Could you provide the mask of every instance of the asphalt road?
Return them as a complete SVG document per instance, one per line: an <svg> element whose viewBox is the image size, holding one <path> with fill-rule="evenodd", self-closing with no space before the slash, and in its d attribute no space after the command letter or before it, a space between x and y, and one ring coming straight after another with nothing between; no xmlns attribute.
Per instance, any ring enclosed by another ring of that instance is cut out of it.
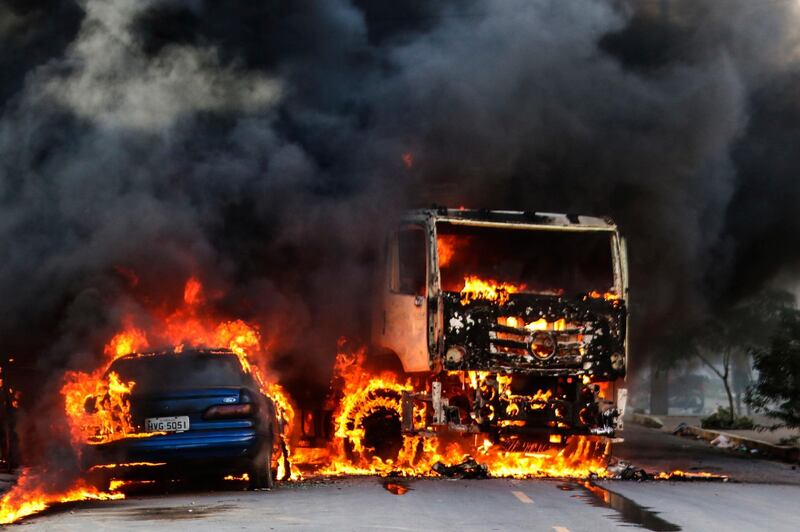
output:
<svg viewBox="0 0 800 532"><path fill-rule="evenodd" d="M638 524L657 530L797 530L800 522L800 487L780 485L724 484L669 482L632 483L620 481L608 481L597 484L615 493L600 492L596 495L577 484L548 480L464 480L418 479L408 483L409 492L395 496L376 478L359 478L314 485L296 484L265 492L228 491L185 493L162 496L135 496L128 500L75 505L72 509L31 519L24 528L30 530L69 531L103 530L108 531L169 529L193 531L290 529L295 530L503 530L602 531ZM609 499L609 506L602 502L606 495Z"/></svg>
<svg viewBox="0 0 800 532"><path fill-rule="evenodd" d="M614 447L614 456L649 471L656 471L680 469L686 471L703 471L725 475L740 483L763 483L800 485L800 466L764 459L759 459L758 454L742 453L714 448L705 441L687 437L673 436L665 432L627 423L623 435L625 442Z"/></svg>
<svg viewBox="0 0 800 532"><path fill-rule="evenodd" d="M353 478L286 484L268 492L247 492L234 482L211 489L172 485L148 487L146 492L130 492L128 500L70 505L27 520L22 530L76 531L103 530L309 530L544 530L556 531L613 530L634 527L653 530L798 530L800 526L800 472L789 465L744 457L710 448L705 444L630 426L618 454L647 468L705 470L732 475L732 482L600 481L592 485L571 481L494 479L474 480L416 479L394 483L400 486L387 486L387 479Z"/></svg>

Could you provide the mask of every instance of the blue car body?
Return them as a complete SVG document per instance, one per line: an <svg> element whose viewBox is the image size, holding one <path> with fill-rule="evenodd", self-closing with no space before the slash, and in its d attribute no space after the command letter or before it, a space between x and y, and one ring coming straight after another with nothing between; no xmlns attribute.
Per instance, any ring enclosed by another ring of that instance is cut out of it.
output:
<svg viewBox="0 0 800 532"><path fill-rule="evenodd" d="M150 436L125 438L104 444L90 446L85 455L88 467L95 471L111 464L137 464L106 469L116 478L138 478L164 475L181 476L232 474L248 473L252 477L265 459L269 469L276 424L273 404L259 390L252 376L244 372L235 354L224 350L193 350L179 353L171 351L126 356L114 362L109 370L118 372L123 381L132 380L136 382L130 397L132 421L138 432L147 432L146 420L182 417L188 417L189 429Z"/></svg>

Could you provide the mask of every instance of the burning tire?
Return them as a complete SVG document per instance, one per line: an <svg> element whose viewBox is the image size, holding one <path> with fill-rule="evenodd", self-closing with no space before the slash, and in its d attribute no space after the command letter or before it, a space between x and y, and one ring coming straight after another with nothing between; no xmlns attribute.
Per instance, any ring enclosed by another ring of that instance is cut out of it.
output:
<svg viewBox="0 0 800 532"><path fill-rule="evenodd" d="M338 432L344 439L346 455L354 465L365 461L370 463L374 457L386 462L396 460L403 446L403 438L401 420L400 393L389 389L376 389L367 391L361 399L355 402L351 408L345 410L341 419L344 423Z"/></svg>
<svg viewBox="0 0 800 532"><path fill-rule="evenodd" d="M369 455L378 457L385 461L396 459L403 445L403 441L400 416L397 411L386 408L380 408L367 416L361 421L364 432L363 444Z"/></svg>

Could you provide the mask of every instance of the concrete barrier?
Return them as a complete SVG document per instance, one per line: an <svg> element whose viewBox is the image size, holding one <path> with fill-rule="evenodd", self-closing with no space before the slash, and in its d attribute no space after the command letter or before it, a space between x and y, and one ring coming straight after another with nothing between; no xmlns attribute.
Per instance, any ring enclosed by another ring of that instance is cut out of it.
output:
<svg viewBox="0 0 800 532"><path fill-rule="evenodd" d="M637 413L633 413L631 420L633 423L645 426L645 427L659 429L663 428L664 424L658 417L645 414Z"/></svg>
<svg viewBox="0 0 800 532"><path fill-rule="evenodd" d="M761 455L787 462L794 463L800 461L800 449L796 447L776 445L770 443L725 432L687 425L681 428L680 434L688 434L707 441L711 441L720 436L727 438L734 447L743 446L749 449L756 449Z"/></svg>

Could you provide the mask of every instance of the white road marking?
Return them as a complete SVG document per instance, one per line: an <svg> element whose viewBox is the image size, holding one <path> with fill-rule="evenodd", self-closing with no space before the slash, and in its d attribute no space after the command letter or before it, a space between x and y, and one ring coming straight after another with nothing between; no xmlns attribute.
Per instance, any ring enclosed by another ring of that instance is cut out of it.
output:
<svg viewBox="0 0 800 532"><path fill-rule="evenodd" d="M520 491L512 491L511 493L521 502L527 504L533 504L533 500L524 493Z"/></svg>
<svg viewBox="0 0 800 532"><path fill-rule="evenodd" d="M285 515L276 515L271 517L272 519L290 524L305 524L312 523L312 521L308 519L300 517L291 516Z"/></svg>
<svg viewBox="0 0 800 532"><path fill-rule="evenodd" d="M559 526L554 526L552 527L555 532L570 532L570 530L568 528Z"/></svg>

